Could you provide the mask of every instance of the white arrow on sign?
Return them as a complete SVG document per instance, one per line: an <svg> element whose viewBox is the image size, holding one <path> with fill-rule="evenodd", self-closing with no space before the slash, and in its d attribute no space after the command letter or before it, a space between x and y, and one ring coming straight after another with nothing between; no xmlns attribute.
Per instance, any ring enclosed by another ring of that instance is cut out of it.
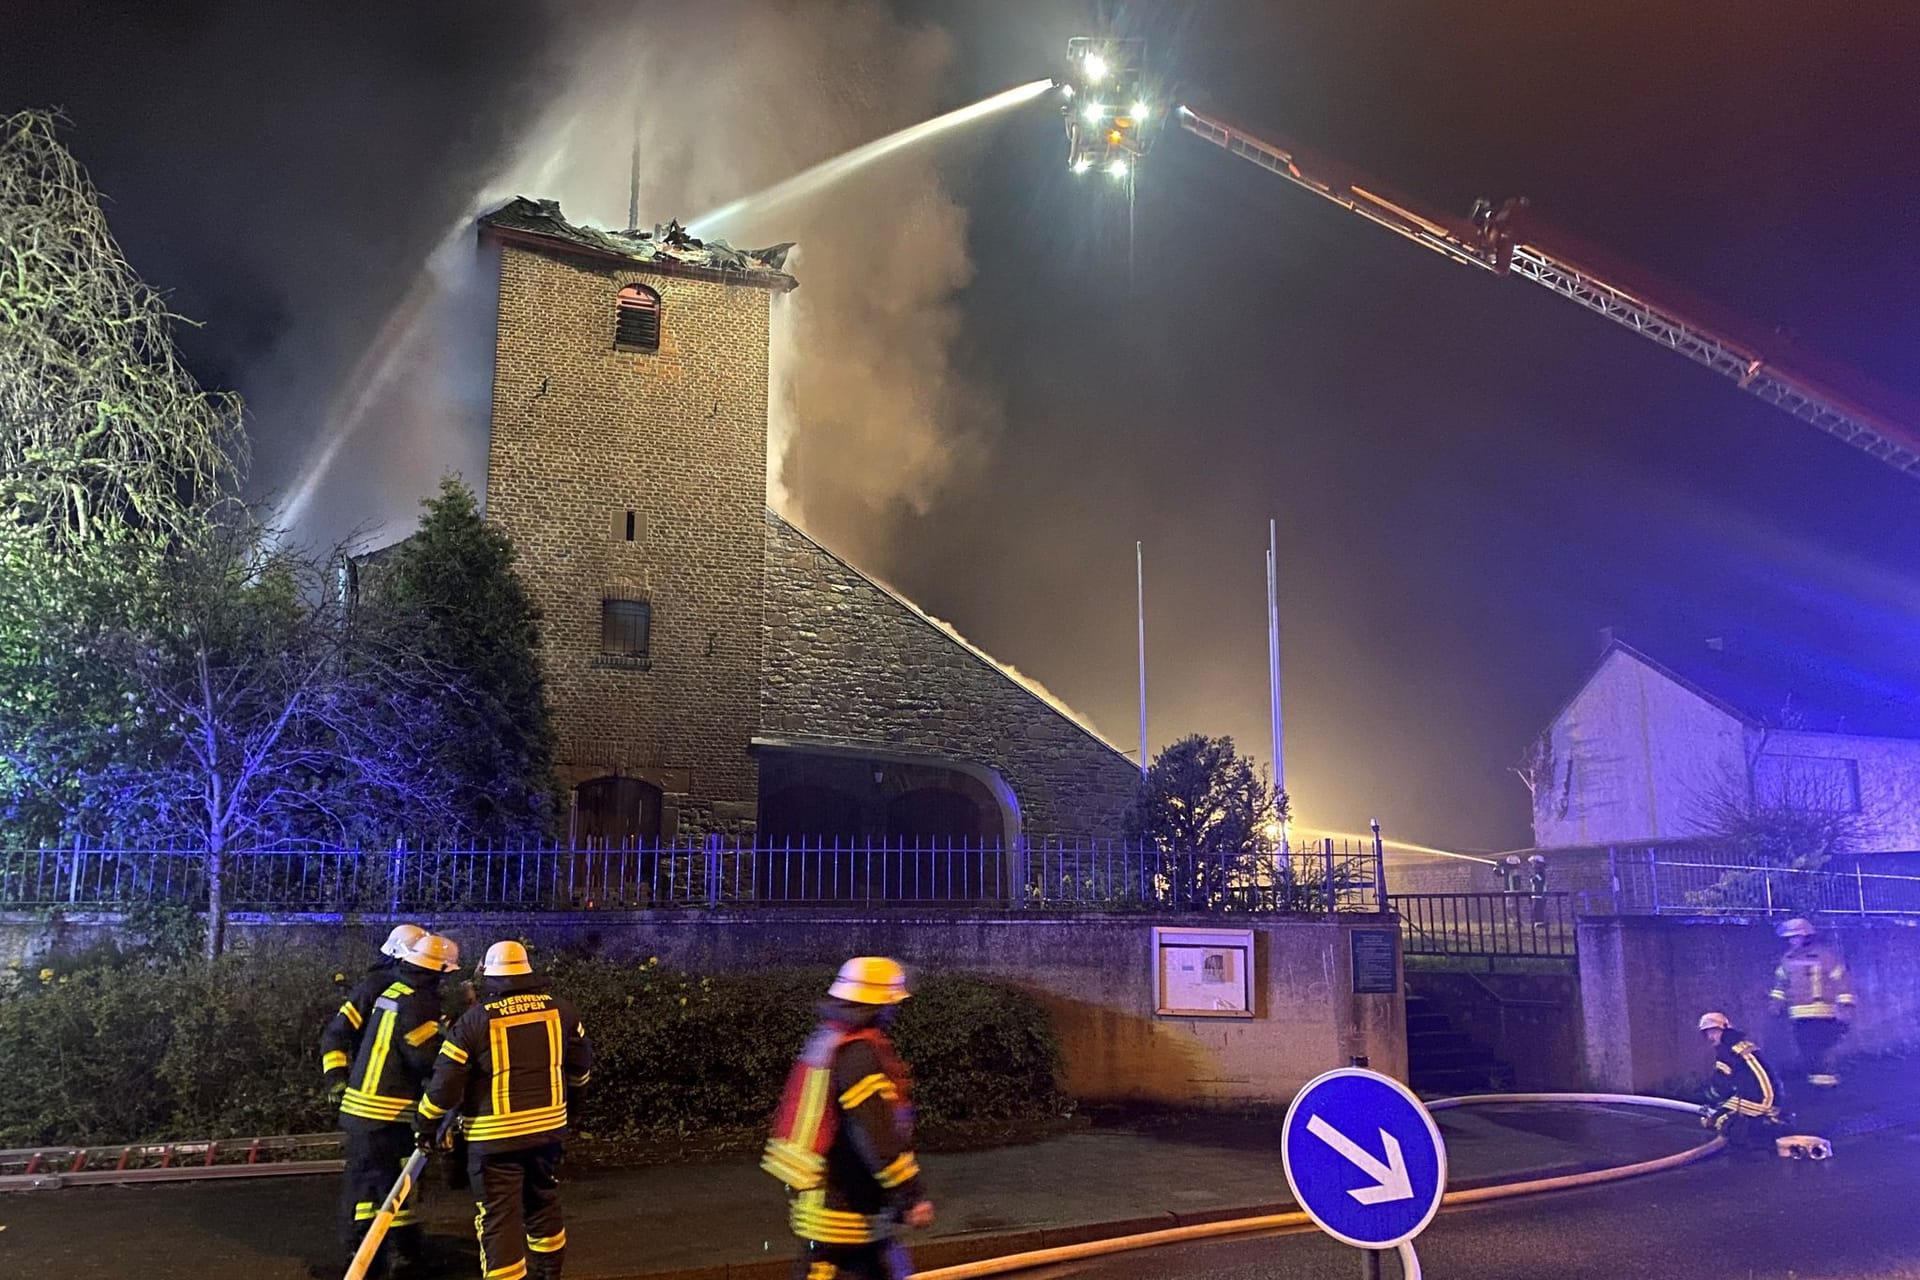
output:
<svg viewBox="0 0 1920 1280"><path fill-rule="evenodd" d="M1349 1194L1360 1203L1368 1205L1413 1198L1414 1193L1400 1144L1396 1138L1383 1129L1379 1131L1386 1155L1385 1163L1376 1158L1321 1117L1315 1114L1308 1121L1308 1131L1326 1143L1372 1178L1377 1185L1350 1189Z"/></svg>

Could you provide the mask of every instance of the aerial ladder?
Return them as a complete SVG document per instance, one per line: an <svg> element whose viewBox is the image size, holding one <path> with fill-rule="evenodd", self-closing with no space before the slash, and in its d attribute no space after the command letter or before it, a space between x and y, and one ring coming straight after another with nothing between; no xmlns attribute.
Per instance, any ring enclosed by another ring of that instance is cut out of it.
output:
<svg viewBox="0 0 1920 1280"><path fill-rule="evenodd" d="M1450 260L1499 275L1529 279L1732 380L1741 388L1909 475L1920 479L1920 405L1863 380L1859 375L1737 315L1626 263L1540 218L1525 199L1477 203L1466 220L1431 212L1341 165L1288 142L1257 136L1184 105L1173 113L1186 131Z"/></svg>

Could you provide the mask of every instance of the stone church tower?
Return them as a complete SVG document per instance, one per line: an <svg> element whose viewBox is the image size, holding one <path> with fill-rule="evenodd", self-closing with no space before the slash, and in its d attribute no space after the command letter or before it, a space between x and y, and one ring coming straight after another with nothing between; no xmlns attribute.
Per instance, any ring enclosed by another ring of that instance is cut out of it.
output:
<svg viewBox="0 0 1920 1280"><path fill-rule="evenodd" d="M690 241L673 227L660 235L609 233L568 223L554 203L518 199L481 219L481 243L498 273L498 312L485 511L514 539L520 572L543 612L544 657L559 736L558 774L570 797L569 833L580 845L713 836L773 843L963 843L981 852L980 876L1026 835L1113 836L1134 790L1138 767L1056 703L766 507L768 359L772 297L795 288L781 249L743 253Z"/></svg>
<svg viewBox="0 0 1920 1280"><path fill-rule="evenodd" d="M523 574L544 614L543 637L560 744L560 781L576 795L575 835L592 840L750 830L757 802L757 766L747 747L756 729L762 650L770 298L795 286L794 278L763 266L735 270L697 251L636 261L632 247L567 226L554 207L518 200L484 220L485 241L499 256L499 308L486 493L486 513L513 537Z"/></svg>

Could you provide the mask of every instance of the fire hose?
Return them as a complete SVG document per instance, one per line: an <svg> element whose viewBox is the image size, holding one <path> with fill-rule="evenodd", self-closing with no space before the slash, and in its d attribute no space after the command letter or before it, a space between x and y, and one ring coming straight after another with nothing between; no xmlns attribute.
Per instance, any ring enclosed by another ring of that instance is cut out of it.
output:
<svg viewBox="0 0 1920 1280"><path fill-rule="evenodd" d="M916 1273L916 1280L967 1280L1167 1245L1257 1233L1296 1233L1319 1229L1305 1212L1295 1211L1183 1226L1001 1256ZM1441 1199L1443 1209L1601 1184L1682 1167L1713 1155L1725 1147L1726 1138L1717 1136L1683 1152L1609 1168L1448 1192ZM1701 1106L1667 1098L1603 1093L1468 1095L1426 1103L1429 1112L1489 1104L1578 1104L1635 1106L1700 1114ZM1418 1263L1408 1266L1408 1280L1419 1280ZM1404 1248L1400 1252L1405 1266L1412 1252Z"/></svg>

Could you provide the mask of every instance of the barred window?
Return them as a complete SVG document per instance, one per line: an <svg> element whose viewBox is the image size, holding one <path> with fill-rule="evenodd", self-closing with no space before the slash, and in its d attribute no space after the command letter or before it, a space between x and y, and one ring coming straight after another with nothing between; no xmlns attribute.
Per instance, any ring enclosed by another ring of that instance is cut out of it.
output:
<svg viewBox="0 0 1920 1280"><path fill-rule="evenodd" d="M658 292L643 285L631 284L621 288L618 297L615 342L616 349L658 351L661 328L661 301Z"/></svg>
<svg viewBox="0 0 1920 1280"><path fill-rule="evenodd" d="M651 603L646 601L618 599L602 599L601 651L604 656L637 659L650 659Z"/></svg>

